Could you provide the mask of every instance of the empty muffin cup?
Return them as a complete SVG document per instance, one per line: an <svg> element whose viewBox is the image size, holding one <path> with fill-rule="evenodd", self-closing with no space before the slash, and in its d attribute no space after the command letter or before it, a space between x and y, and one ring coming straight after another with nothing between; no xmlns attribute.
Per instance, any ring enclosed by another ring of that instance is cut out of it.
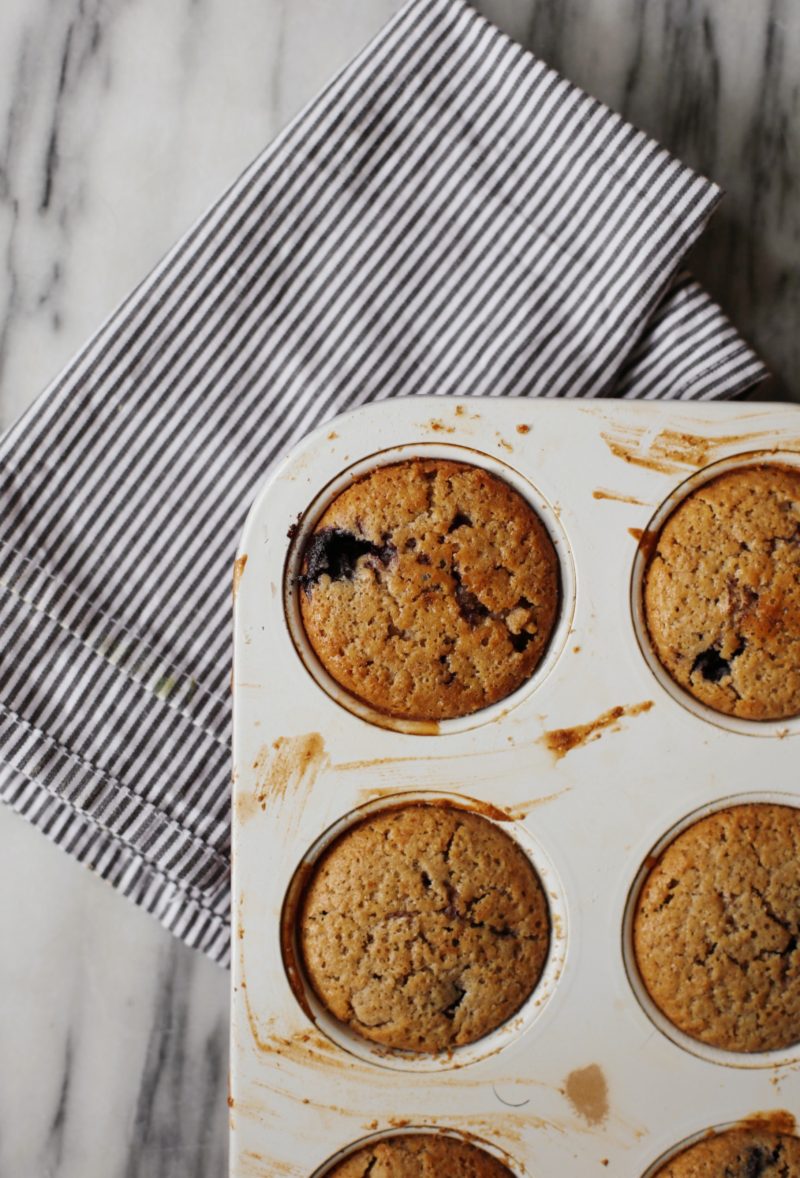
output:
<svg viewBox="0 0 800 1178"><path fill-rule="evenodd" d="M415 458L372 468L335 496L305 541L298 580L302 624L309 644L327 674L349 694L385 716L411 721L436 721L468 716L509 696L531 677L543 659L559 614L561 590L559 560L553 541L534 508L508 482L483 468L442 458Z"/></svg>

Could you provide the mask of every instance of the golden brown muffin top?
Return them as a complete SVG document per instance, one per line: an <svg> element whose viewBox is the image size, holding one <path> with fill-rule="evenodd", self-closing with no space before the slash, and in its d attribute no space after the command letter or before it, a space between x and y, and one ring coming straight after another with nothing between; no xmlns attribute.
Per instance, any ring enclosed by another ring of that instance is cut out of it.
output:
<svg viewBox="0 0 800 1178"><path fill-rule="evenodd" d="M370 1144L337 1165L329 1173L329 1178L404 1178L514 1178L508 1168L485 1151L463 1140L439 1134L404 1134Z"/></svg>
<svg viewBox="0 0 800 1178"><path fill-rule="evenodd" d="M654 1002L679 1029L706 1044L733 1051L752 1052L783 1048L800 1040L800 810L789 806L760 803L739 805L711 814L677 835L648 875L637 901L634 922L634 945L639 972Z"/></svg>
<svg viewBox="0 0 800 1178"><path fill-rule="evenodd" d="M700 701L723 713L756 720L787 718L800 713L800 470L767 464L733 470L703 485L679 505L663 526L645 575L644 600L647 626L655 652L673 678Z"/></svg>
<svg viewBox="0 0 800 1178"><path fill-rule="evenodd" d="M657 1172L654 1178L800 1178L800 1140L794 1136L752 1128L729 1131L705 1138L680 1153Z"/></svg>
<svg viewBox="0 0 800 1178"><path fill-rule="evenodd" d="M364 1038L386 1046L418 1052L437 1052L475 1041L502 1024L518 1010L538 982L547 957L550 935L548 905L539 879L528 857L505 832L478 814L448 806L410 805L377 814L344 833L324 854L311 877L299 909L299 943L307 976L317 995L334 1016Z"/></svg>
<svg viewBox="0 0 800 1178"><path fill-rule="evenodd" d="M416 459L377 468L345 489L326 510L306 546L301 578L301 611L307 636L326 670L347 690L385 714L408 719L435 720L469 714L510 694L534 672L548 644L559 606L559 565L554 546L535 511L512 486L481 468L451 461Z"/></svg>

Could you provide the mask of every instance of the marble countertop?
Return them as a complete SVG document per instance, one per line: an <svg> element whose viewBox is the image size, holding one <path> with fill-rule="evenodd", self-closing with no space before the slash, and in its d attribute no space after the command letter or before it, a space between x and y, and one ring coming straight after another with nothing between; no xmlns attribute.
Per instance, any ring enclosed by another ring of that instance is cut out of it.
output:
<svg viewBox="0 0 800 1178"><path fill-rule="evenodd" d="M0 429L8 425L202 210L399 5L393 0L236 0L6 0L0 9L0 251ZM226 1172L227 974L187 949L11 813L0 815L0 1060L0 1178L216 1178ZM792 0L480 0L480 9L542 57L723 185L728 195L691 259L692 267L771 366L775 378L758 395L800 400L800 93L795 66L800 59L800 7Z"/></svg>

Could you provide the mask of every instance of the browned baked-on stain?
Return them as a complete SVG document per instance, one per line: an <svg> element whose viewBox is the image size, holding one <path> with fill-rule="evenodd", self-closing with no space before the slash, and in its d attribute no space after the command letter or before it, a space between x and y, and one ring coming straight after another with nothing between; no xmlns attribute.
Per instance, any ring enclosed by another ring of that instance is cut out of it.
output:
<svg viewBox="0 0 800 1178"><path fill-rule="evenodd" d="M600 738L604 730L619 731L621 727L620 722L624 717L634 717L650 710L655 705L651 699L637 704L624 706L620 705L608 710L589 723L545 732L538 742L545 744L558 760L567 755L570 751Z"/></svg>
<svg viewBox="0 0 800 1178"><path fill-rule="evenodd" d="M783 1109L770 1110L754 1112L741 1119L737 1124L737 1128L745 1128L782 1134L795 1134L797 1124L795 1116L787 1110Z"/></svg>
<svg viewBox="0 0 800 1178"><path fill-rule="evenodd" d="M652 447L653 452L662 455L666 458L687 465L704 466L717 456L717 451L760 438L773 436L769 431L760 431L719 436L710 438L682 431L664 429L657 436Z"/></svg>
<svg viewBox="0 0 800 1178"><path fill-rule="evenodd" d="M258 773L255 790L251 794L241 793L236 798L236 813L240 822L244 822L269 808L278 827L288 835L296 825L310 791L322 766L328 760L320 733L309 733L291 738L282 737L263 747L252 767ZM310 1015L293 952L293 940L285 942L282 922L281 932L287 976L301 1007ZM245 992L245 1006L254 1040L260 1051L269 1051L275 1046L263 1038ZM244 956L244 938L240 936L241 987L246 991ZM243 927L240 899L239 929Z"/></svg>
<svg viewBox="0 0 800 1178"><path fill-rule="evenodd" d="M244 950L244 938L240 936L239 941L240 987L243 994L245 1013L253 1040L258 1050L263 1052L268 1050L268 1042L262 1035L261 1028L250 1001L247 989ZM242 893L239 897L237 908L237 921L239 929L243 929L242 911L244 906L244 897Z"/></svg>
<svg viewBox="0 0 800 1178"><path fill-rule="evenodd" d="M348 772L372 769L382 766L402 763L430 761L451 761L455 758L442 756L426 756L420 757L407 756L403 757L385 757L334 763L331 767L334 772Z"/></svg>
<svg viewBox="0 0 800 1178"><path fill-rule="evenodd" d="M443 797L411 799L407 798L398 801L393 805L382 807L380 812L384 814L412 807L431 807L461 809L476 813L493 821L506 823L515 820L512 807L502 808L492 803L458 794L449 794ZM391 787L359 790L359 798L366 802L393 796L398 792ZM549 799L543 798L521 803L515 808L524 807L531 808ZM371 818L364 818L365 823Z"/></svg>
<svg viewBox="0 0 800 1178"><path fill-rule="evenodd" d="M459 1128L454 1125L432 1126L439 1134L447 1135L451 1129L456 1129L459 1136L480 1148L491 1151L498 1155L512 1173L518 1172L519 1163L507 1150L499 1145L496 1139L496 1134L490 1132L490 1137L482 1137L463 1125ZM515 1142L522 1142L522 1135L513 1131L505 1135ZM531 1123L536 1127L542 1128L547 1127L545 1122L540 1122L535 1117Z"/></svg>
<svg viewBox="0 0 800 1178"><path fill-rule="evenodd" d="M593 498L597 500L608 500L641 506L649 506L651 505L635 497L603 488L599 488L593 491Z"/></svg>
<svg viewBox="0 0 800 1178"><path fill-rule="evenodd" d="M638 444L630 440L623 440L601 431L601 436L614 456L619 458L627 463L668 474L678 473L682 468L678 464L651 456L649 452L642 454L637 452Z"/></svg>
<svg viewBox="0 0 800 1178"><path fill-rule="evenodd" d="M455 427L448 425L440 419L435 419L430 420L427 424L429 429L433 430L435 432L440 432L455 433Z"/></svg>
<svg viewBox="0 0 800 1178"><path fill-rule="evenodd" d="M280 1095L297 1104L306 1106L313 1105L316 1113L332 1113L340 1117L358 1117L361 1113L357 1108L340 1106L333 1104L325 1103L318 1099L316 1093L313 1097L303 1096L290 1090L288 1086L273 1085L262 1080L255 1083L263 1091ZM310 1091L314 1091L313 1085L309 1085Z"/></svg>
<svg viewBox="0 0 800 1178"><path fill-rule="evenodd" d="M574 1070L566 1077L564 1094L577 1113L590 1125L599 1125L605 1121L609 1113L608 1090L607 1083L602 1069L596 1064L591 1064L584 1068Z"/></svg>
<svg viewBox="0 0 800 1178"><path fill-rule="evenodd" d="M296 943L297 915L306 887L314 869L314 862L304 861L296 871L289 887L281 916L280 929L281 948L288 981L297 1001L309 1019L313 1022L314 1017L307 1000L305 988L298 962Z"/></svg>
<svg viewBox="0 0 800 1178"><path fill-rule="evenodd" d="M529 424L519 424L515 427L517 432L524 435L529 433L531 428Z"/></svg>
<svg viewBox="0 0 800 1178"><path fill-rule="evenodd" d="M274 1036L274 1042L278 1053L306 1061L311 1060L316 1063L323 1062L334 1065L337 1063L346 1068L350 1061L349 1057L318 1031L314 1029L308 1029L296 1033L289 1037Z"/></svg>
<svg viewBox="0 0 800 1178"><path fill-rule="evenodd" d="M378 787L358 790L358 795L359 801L363 804L394 795L397 791L393 788L389 787L384 788Z"/></svg>
<svg viewBox="0 0 800 1178"><path fill-rule="evenodd" d="M412 735L437 735L441 732L441 727L438 721L418 720L406 722L405 727L401 729ZM387 724L388 728L397 727L397 725Z"/></svg>
<svg viewBox="0 0 800 1178"><path fill-rule="evenodd" d="M617 434L601 433L612 454L626 462L667 474L675 474L688 467L701 468L722 456L722 452L740 445L747 445L755 440L775 436L769 431L759 431L708 437L683 431L664 429L643 450L641 430L622 431Z"/></svg>
<svg viewBox="0 0 800 1178"><path fill-rule="evenodd" d="M257 814L269 810L288 827L297 822L305 801L321 769L328 761L322 736L318 733L308 733L294 737L282 737L262 747L252 766L256 776L255 790L249 795L243 793L236 797L236 815L242 822Z"/></svg>
<svg viewBox="0 0 800 1178"><path fill-rule="evenodd" d="M259 1046L263 1053L319 1070L324 1069L352 1070L362 1068L367 1066L337 1047L313 1028L309 1027L307 1030L290 1035L270 1034L264 1044ZM296 1095L280 1086L272 1087L261 1080L262 1085L295 1101L302 1102L304 1097ZM338 1108L333 1111L344 1111Z"/></svg>
<svg viewBox="0 0 800 1178"><path fill-rule="evenodd" d="M247 554L243 554L235 560L233 568L232 585L232 592L233 600L236 601L241 581L248 558Z"/></svg>
<svg viewBox="0 0 800 1178"><path fill-rule="evenodd" d="M295 539L298 533L302 519L303 513L299 512L294 522L291 523L287 531L287 537L291 542Z"/></svg>
<svg viewBox="0 0 800 1178"><path fill-rule="evenodd" d="M580 645L575 645L573 648L573 653L579 653L582 649Z"/></svg>
<svg viewBox="0 0 800 1178"><path fill-rule="evenodd" d="M459 807L477 812L496 821L507 821L512 818L512 810L520 807L500 808L490 803L485 803L472 799L466 799L455 793L445 798L433 800L425 799L415 802L408 799L398 801L395 807L387 807L381 812L386 812L386 809L401 808L412 805L427 804ZM358 790L358 798L361 805L395 796L398 792L397 787L373 787ZM533 807L538 801L520 803L524 807ZM443 789L443 785L437 784L437 789Z"/></svg>
<svg viewBox="0 0 800 1178"><path fill-rule="evenodd" d="M649 561L657 546L660 534L659 529L643 529L630 527L627 531L637 543L639 549L646 561Z"/></svg>
<svg viewBox="0 0 800 1178"><path fill-rule="evenodd" d="M781 1084L791 1076L797 1073L800 1069L797 1064L785 1064L776 1069L770 1080L771 1085L779 1089Z"/></svg>
<svg viewBox="0 0 800 1178"><path fill-rule="evenodd" d="M242 1156L242 1160L249 1168L244 1172L250 1178L273 1178L274 1175L283 1176L287 1178L300 1178L304 1173L303 1169L292 1163L287 1163L275 1158L265 1158L261 1155L251 1151L247 1151Z"/></svg>
<svg viewBox="0 0 800 1178"><path fill-rule="evenodd" d="M329 440L333 440L337 439L339 435L336 431L331 431L327 436L328 441Z"/></svg>
<svg viewBox="0 0 800 1178"><path fill-rule="evenodd" d="M532 1115L501 1112L485 1116L469 1115L437 1115L426 1112L420 1116L390 1117L385 1120L385 1129L424 1129L432 1133L456 1136L499 1155L506 1165L516 1173L519 1164L499 1141L504 1140L516 1145L523 1142L526 1130L535 1129L554 1129L562 1133L564 1127ZM373 1133L381 1127L382 1121L374 1119L362 1126Z"/></svg>
<svg viewBox="0 0 800 1178"><path fill-rule="evenodd" d="M283 798L302 784L310 787L326 757L323 737L317 731L293 737L280 737L272 743L273 755L268 758L267 770L260 784L259 800L263 809L270 802Z"/></svg>
<svg viewBox="0 0 800 1178"><path fill-rule="evenodd" d="M253 1040L258 1050L262 1052L268 1052L270 1048L268 1039L264 1037L259 1021L252 1007L249 997L245 975L244 948L244 943L241 939L240 944L240 985L244 998L245 1013Z"/></svg>
<svg viewBox="0 0 800 1178"><path fill-rule="evenodd" d="M496 822L507 822L512 820L509 812L491 803L475 799L458 799L454 804L470 810ZM453 803L443 801L438 804L448 805Z"/></svg>
<svg viewBox="0 0 800 1178"><path fill-rule="evenodd" d="M439 721L433 720L409 719L400 719L388 715L376 710L372 710L370 719L373 724L386 730L402 732L411 735L438 735L441 731Z"/></svg>
<svg viewBox="0 0 800 1178"><path fill-rule="evenodd" d="M480 1144L490 1141L496 1149L499 1144L498 1138L517 1144L522 1142L531 1129L552 1129L560 1127L528 1112L512 1112L503 1110L483 1116L471 1115L451 1115L429 1119L441 1120L443 1130L451 1129L456 1130L468 1139Z"/></svg>
<svg viewBox="0 0 800 1178"><path fill-rule="evenodd" d="M504 438L499 434L497 433L498 445L504 449L508 452L513 453L513 446Z"/></svg>
<svg viewBox="0 0 800 1178"><path fill-rule="evenodd" d="M473 758L477 754L468 752L460 754L388 757L372 758L334 763L330 766L332 771L339 772L348 772L371 770L383 766L407 763L438 762L445 762L452 764L457 761ZM502 749L494 751L506 753L513 752L515 749Z"/></svg>
<svg viewBox="0 0 800 1178"><path fill-rule="evenodd" d="M499 807L489 802L455 794L444 797L398 800L396 804L387 806L381 809L382 814L410 808L432 807L450 809L460 809L470 811L497 822L508 822L513 820L509 811ZM393 794L395 790L388 790L385 794ZM371 821L371 816L363 821Z"/></svg>
<svg viewBox="0 0 800 1178"><path fill-rule="evenodd" d="M511 805L505 808L505 812L508 818L517 821L525 818L533 809L546 804L563 796L571 787L567 786L553 793L538 798L532 799Z"/></svg>
<svg viewBox="0 0 800 1178"><path fill-rule="evenodd" d="M245 1151L241 1156L242 1163L246 1166L245 1173L250 1178L264 1178L269 1172L265 1167L267 1164L266 1160L261 1154L254 1151Z"/></svg>

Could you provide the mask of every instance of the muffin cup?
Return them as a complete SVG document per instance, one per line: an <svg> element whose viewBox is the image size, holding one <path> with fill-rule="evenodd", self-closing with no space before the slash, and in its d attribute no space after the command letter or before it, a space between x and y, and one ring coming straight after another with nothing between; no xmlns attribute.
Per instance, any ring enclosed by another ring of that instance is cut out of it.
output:
<svg viewBox="0 0 800 1178"><path fill-rule="evenodd" d="M775 792L752 792L723 798L701 807L686 815L673 825L652 848L642 863L629 890L623 918L622 937L622 949L627 976L631 987L643 1011L660 1032L681 1049L707 1062L732 1068L751 1069L775 1068L794 1064L800 1061L800 1041L782 1049L754 1052L727 1050L704 1043L678 1028L657 1005L650 995L640 973L634 946L634 929L636 908L643 887L656 861L677 837L696 823L712 814L743 804L760 804L771 803L800 809L800 800L794 794Z"/></svg>
<svg viewBox="0 0 800 1178"><path fill-rule="evenodd" d="M317 1028L341 1049L365 1061L381 1067L413 1072L434 1072L467 1066L495 1054L528 1033L544 1013L562 974L567 952L567 911L563 889L551 860L540 844L521 824L506 818L499 810L471 799L450 794L410 792L375 801L345 815L325 832L309 850L295 872L288 889L281 914L281 941L284 967L293 992L304 1012ZM548 903L550 926L550 938L547 956L537 983L520 1008L505 1022L474 1042L438 1052L416 1052L381 1046L359 1035L333 1016L317 996L306 975L298 942L297 917L309 878L321 856L345 831L376 815L415 804L460 809L475 813L502 827L503 831L514 840L533 865Z"/></svg>
<svg viewBox="0 0 800 1178"><path fill-rule="evenodd" d="M286 622L296 651L304 666L320 688L338 704L365 721L380 727L416 735L445 735L461 732L499 719L525 699L542 684L556 663L565 645L574 614L576 590L574 564L568 540L556 512L535 487L510 467L489 455L454 445L418 444L397 447L372 454L347 468L318 494L292 528L292 537L286 560L283 590ZM443 720L405 719L382 712L345 689L326 670L307 637L301 616L299 579L301 575L305 548L319 520L329 506L345 488L377 467L415 459L442 459L478 467L503 480L521 495L535 511L554 546L559 563L560 597L556 619L542 658L529 678L507 696L484 708L466 715Z"/></svg>
<svg viewBox="0 0 800 1178"><path fill-rule="evenodd" d="M776 720L752 720L726 714L705 704L678 683L660 661L648 631L644 601L645 579L649 562L663 527L676 508L700 488L726 472L762 465L789 466L800 470L800 454L792 451L776 449L746 452L729 457L701 469L681 483L661 504L644 530L634 560L631 577L630 604L634 630L643 658L662 688L678 703L694 715L723 729L743 735L783 738L800 734L800 715Z"/></svg>
<svg viewBox="0 0 800 1178"><path fill-rule="evenodd" d="M435 1125L411 1125L402 1127L376 1132L346 1145L334 1155L326 1160L323 1165L313 1172L310 1178L327 1178L334 1167L369 1145L398 1137L414 1135L438 1135L466 1142L482 1150L507 1167L516 1178L527 1178L528 1171L495 1144L485 1140L473 1134Z"/></svg>
<svg viewBox="0 0 800 1178"><path fill-rule="evenodd" d="M691 1147L709 1138L732 1130L738 1130L756 1126L760 1123L757 1117L745 1117L744 1119L702 1128L667 1148L645 1171L640 1178L656 1178L660 1170ZM777 1109L777 1113L764 1114L765 1127L769 1125L770 1116L774 1119L776 1126L786 1123L786 1128L776 1128L772 1131L793 1134L794 1128L787 1127L794 1124L794 1116Z"/></svg>

